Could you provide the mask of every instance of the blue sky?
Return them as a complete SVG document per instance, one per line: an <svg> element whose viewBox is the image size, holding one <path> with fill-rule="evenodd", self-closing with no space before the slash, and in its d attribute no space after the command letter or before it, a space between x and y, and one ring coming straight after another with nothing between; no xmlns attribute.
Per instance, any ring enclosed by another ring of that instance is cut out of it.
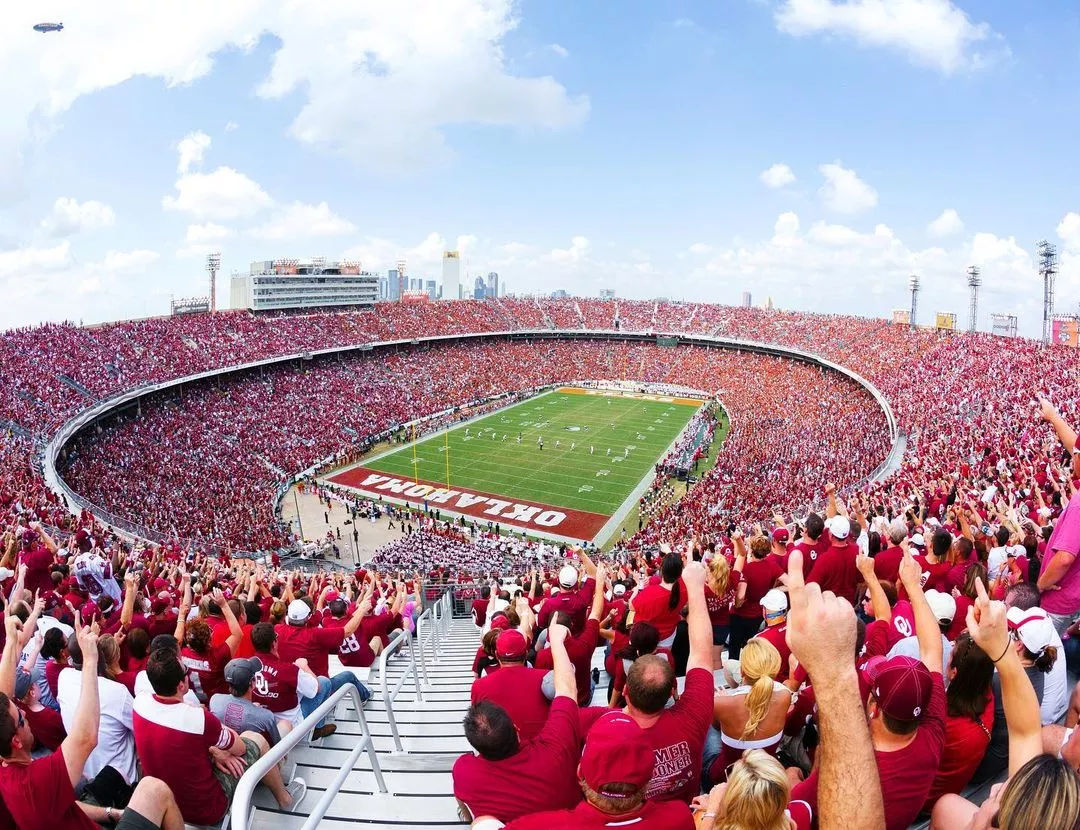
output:
<svg viewBox="0 0 1080 830"><path fill-rule="evenodd" d="M1033 264L1034 243L1045 236L1063 249L1058 311L1076 311L1080 295L1080 182L1074 147L1080 119L1080 9L1064 0L1034 4L989 0L726 0L707 2L560 0L325 0L316 6L256 0L146 4L128 0L20 4L0 22L0 93L9 104L0 131L0 327L57 319L94 321L166 313L169 297L206 293L201 263L208 250L221 250L226 273L263 258L348 255L379 271L404 257L413 275L438 277L441 250L460 246L469 272L499 271L512 292L617 290L618 295L737 302L744 289L783 307L882 315L907 304L906 276L922 274L922 312L953 311L967 320L963 271L973 263L983 268L982 329L993 311L1017 313L1024 333L1040 329L1041 289ZM63 19L65 32L42 36L29 28L42 17Z"/></svg>

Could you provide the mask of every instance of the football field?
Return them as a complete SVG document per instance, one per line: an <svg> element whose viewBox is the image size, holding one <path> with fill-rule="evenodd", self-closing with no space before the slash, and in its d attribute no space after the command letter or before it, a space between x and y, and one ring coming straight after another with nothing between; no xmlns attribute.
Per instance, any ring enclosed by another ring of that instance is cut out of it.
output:
<svg viewBox="0 0 1080 830"><path fill-rule="evenodd" d="M329 478L330 482L360 491L514 527L574 539L592 539L628 499L703 404L700 400L569 388L553 390L472 421L367 460Z"/></svg>

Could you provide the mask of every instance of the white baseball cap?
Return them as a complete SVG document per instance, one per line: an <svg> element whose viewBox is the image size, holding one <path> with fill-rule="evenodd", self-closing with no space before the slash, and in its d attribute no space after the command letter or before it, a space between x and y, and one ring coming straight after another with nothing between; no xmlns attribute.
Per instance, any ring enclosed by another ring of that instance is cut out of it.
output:
<svg viewBox="0 0 1080 830"><path fill-rule="evenodd" d="M942 592L934 589L931 589L925 592L926 599L936 619L942 621L952 622L956 613L956 603L954 598L951 594Z"/></svg>
<svg viewBox="0 0 1080 830"><path fill-rule="evenodd" d="M917 547L924 548L926 545L925 539L922 533L915 533L911 538L911 544Z"/></svg>
<svg viewBox="0 0 1080 830"><path fill-rule="evenodd" d="M305 623L311 613L311 609L303 600L295 599L289 605L287 611L287 621L291 623Z"/></svg>
<svg viewBox="0 0 1080 830"><path fill-rule="evenodd" d="M1038 654L1052 644L1055 631L1046 611L1040 607L1036 607L1026 610L1015 607L1008 609L1007 620L1009 629L1016 632L1018 637L1028 651Z"/></svg>
<svg viewBox="0 0 1080 830"><path fill-rule="evenodd" d="M570 565L564 565L559 572L559 584L565 588L572 588L577 585L579 576L577 569Z"/></svg>
<svg viewBox="0 0 1080 830"><path fill-rule="evenodd" d="M764 610L774 613L787 610L788 606L788 602L786 593L777 589L771 589L760 599L760 604Z"/></svg>
<svg viewBox="0 0 1080 830"><path fill-rule="evenodd" d="M829 528L831 535L835 538L843 540L848 538L851 531L850 521L845 517L837 515L833 517L829 524Z"/></svg>

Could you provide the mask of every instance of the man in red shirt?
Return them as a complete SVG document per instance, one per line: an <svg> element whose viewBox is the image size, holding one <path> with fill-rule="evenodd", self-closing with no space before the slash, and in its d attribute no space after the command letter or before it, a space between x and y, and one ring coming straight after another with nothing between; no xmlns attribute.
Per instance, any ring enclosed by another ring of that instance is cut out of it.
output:
<svg viewBox="0 0 1080 830"><path fill-rule="evenodd" d="M851 540L851 523L845 516L835 516L830 520L829 529L833 541L831 546L822 554L814 565L807 582L819 584L823 592L830 591L854 604L860 576L856 563L859 548Z"/></svg>
<svg viewBox="0 0 1080 830"><path fill-rule="evenodd" d="M277 638L274 628L270 623L258 623L252 630L253 646L263 667L254 678L252 696L254 702L265 707L280 719L287 721L295 727L303 720L304 716L301 705L301 700L314 697L319 691L319 680L308 668L306 660L300 658L292 662L282 660L276 646ZM317 740L333 734L337 729L336 724L326 724L313 730L312 739Z"/></svg>
<svg viewBox="0 0 1080 830"><path fill-rule="evenodd" d="M480 597L474 600L471 607L471 616L474 623L478 628L482 628L485 624L489 602L490 602L491 588L488 584L481 587L481 593Z"/></svg>
<svg viewBox="0 0 1080 830"><path fill-rule="evenodd" d="M599 623L604 604L604 595L606 575L603 565L597 567L594 593L590 613L582 633L566 640L565 649L574 667L577 692L577 701L579 705L586 706L590 703L595 689L591 676L592 659L599 640ZM534 668L548 670L554 668L554 655L549 647L537 652L534 662ZM555 621L569 628L569 616L560 611L555 617Z"/></svg>
<svg viewBox="0 0 1080 830"><path fill-rule="evenodd" d="M572 810L560 810L538 813L520 818L507 825L507 830L583 830L606 827L631 827L635 830L693 830L696 822L685 804L676 801L666 802L647 798L647 790L655 775L655 767L659 763L645 732L623 712L608 712L597 721L587 735L578 771L585 800Z"/></svg>
<svg viewBox="0 0 1080 830"><path fill-rule="evenodd" d="M882 581L897 582L899 577L899 567L904 554L904 549L901 544L908 538L908 526L902 517L896 517L889 523L885 537L888 541L889 545L874 558L874 569L878 579Z"/></svg>
<svg viewBox="0 0 1080 830"><path fill-rule="evenodd" d="M635 661L628 672L625 693L628 703L623 711L640 726L655 754L655 768L646 790L647 798L652 801L682 800L688 805L700 788L703 751L707 732L712 723L714 682L712 670L712 630L704 594L706 572L701 562L689 562L684 568L682 578L687 590L689 639L690 647L684 691L673 707L665 708L675 686L674 672L668 660L655 654L642 656Z"/></svg>
<svg viewBox="0 0 1080 830"><path fill-rule="evenodd" d="M522 744L511 718L501 706L485 699L471 706L464 722L465 734L477 754L464 754L455 763L453 770L454 792L462 811L471 821L474 816L492 816L503 822L544 810L573 807L582 799L577 780L580 740L574 671L566 647L569 631L565 626L553 622L548 631L549 650L554 658L555 697L544 728L535 738Z"/></svg>
<svg viewBox="0 0 1080 830"><path fill-rule="evenodd" d="M571 633L575 635L580 634L583 630L589 605L587 600L577 590L579 575L577 569L571 565L564 565L559 572L558 578L561 591L545 600L538 614L537 631L545 631L556 613L562 611L569 615L571 622Z"/></svg>
<svg viewBox="0 0 1080 830"><path fill-rule="evenodd" d="M543 692L544 670L527 667L525 663L528 651L528 644L520 631L513 629L501 632L496 642L496 655L500 669L474 681L471 688L471 704L489 700L501 706L507 713L518 730L520 741L525 742L539 734L548 716L551 703Z"/></svg>
<svg viewBox="0 0 1080 830"><path fill-rule="evenodd" d="M311 606L303 600L293 600L287 608L286 623L276 625L277 651L282 661L290 662L305 658L313 673L318 677L319 692L311 698L305 698L300 701L301 709L305 717L316 709L337 690L350 683L356 688L363 703L371 698L371 692L351 670L345 670L329 677L329 653L339 649L345 638L355 633L372 607L370 595L366 595L344 627L319 628L306 625L311 614ZM321 730L325 725L325 719L316 726Z"/></svg>
<svg viewBox="0 0 1080 830"><path fill-rule="evenodd" d="M54 754L35 760L31 756L34 738L26 721L10 697L14 693L19 626L15 618L10 616L5 619L7 638L0 664L0 732L9 737L7 746L0 746L0 800L0 828L30 830L98 830L98 822L129 828L151 826L180 830L184 827L184 820L168 786L160 780L145 776L136 787L124 811L76 802L74 787L82 778L86 760L97 745L100 707L96 669L98 662L97 635L84 626L76 635L86 669L82 671L80 702L71 731Z"/></svg>
<svg viewBox="0 0 1080 830"><path fill-rule="evenodd" d="M803 536L792 546L791 551L798 550L803 554L803 564L804 578L808 578L817 559L828 547L828 536L825 532L825 522L818 513L812 513L807 516L803 530Z"/></svg>
<svg viewBox="0 0 1080 830"><path fill-rule="evenodd" d="M146 672L154 690L154 695L138 695L134 705L134 729L137 752L145 773L159 777L173 790L185 823L214 826L227 814L240 776L270 748L264 737L255 732L237 733L225 726L206 708L185 703L183 699L187 689L187 675L173 651L162 649L153 653L148 660ZM295 808L304 788L298 781L286 788L278 766L274 765L261 780L271 791L280 809L288 811Z"/></svg>

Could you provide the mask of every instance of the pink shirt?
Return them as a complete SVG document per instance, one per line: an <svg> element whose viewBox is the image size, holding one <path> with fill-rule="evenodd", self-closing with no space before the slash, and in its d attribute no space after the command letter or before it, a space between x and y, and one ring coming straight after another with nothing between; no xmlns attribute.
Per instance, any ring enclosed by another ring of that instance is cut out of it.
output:
<svg viewBox="0 0 1080 830"><path fill-rule="evenodd" d="M1058 583L1059 589L1043 592L1041 605L1049 614L1069 615L1080 609L1080 498L1074 497L1069 503L1053 531L1048 544L1051 555L1057 551L1065 551L1078 557L1072 564Z"/></svg>

